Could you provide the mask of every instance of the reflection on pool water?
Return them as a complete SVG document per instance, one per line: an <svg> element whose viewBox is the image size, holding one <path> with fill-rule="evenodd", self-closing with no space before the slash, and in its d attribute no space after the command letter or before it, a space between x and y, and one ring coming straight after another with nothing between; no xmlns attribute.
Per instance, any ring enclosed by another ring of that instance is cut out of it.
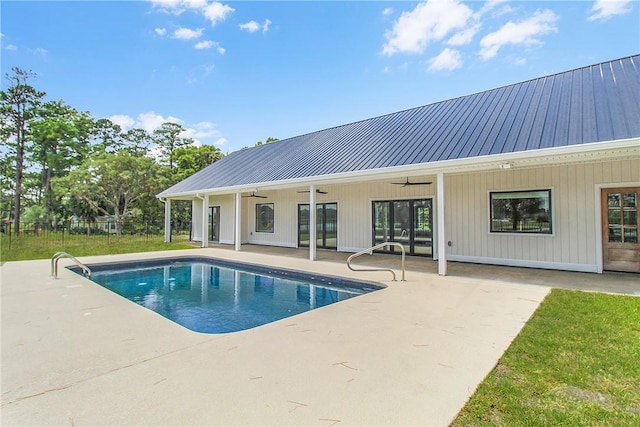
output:
<svg viewBox="0 0 640 427"><path fill-rule="evenodd" d="M258 326L380 289L384 286L333 277L324 277L291 271L230 262L211 258L198 257L123 263L90 265L93 272L90 279L106 288L191 330L204 333L220 333L240 331Z"/></svg>

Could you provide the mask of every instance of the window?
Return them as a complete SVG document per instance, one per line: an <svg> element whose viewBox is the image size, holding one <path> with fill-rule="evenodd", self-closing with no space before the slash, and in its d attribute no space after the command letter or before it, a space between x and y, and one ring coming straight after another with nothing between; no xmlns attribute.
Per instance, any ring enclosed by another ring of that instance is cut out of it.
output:
<svg viewBox="0 0 640 427"><path fill-rule="evenodd" d="M269 203L267 204L256 204L256 232L274 233L274 203Z"/></svg>
<svg viewBox="0 0 640 427"><path fill-rule="evenodd" d="M551 205L551 190L534 190L530 191L494 192L490 192L490 213L491 219L490 228L490 232L503 233L546 234L552 234Z"/></svg>

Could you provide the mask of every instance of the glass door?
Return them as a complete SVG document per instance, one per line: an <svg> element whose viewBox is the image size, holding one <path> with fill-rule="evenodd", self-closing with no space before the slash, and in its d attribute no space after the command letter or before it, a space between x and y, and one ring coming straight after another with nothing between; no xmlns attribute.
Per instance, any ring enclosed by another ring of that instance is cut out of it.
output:
<svg viewBox="0 0 640 427"><path fill-rule="evenodd" d="M308 247L310 243L309 236L309 223L310 219L309 209L309 205L304 205L300 204L302 205L298 205L298 245Z"/></svg>
<svg viewBox="0 0 640 427"><path fill-rule="evenodd" d="M391 235L389 202L373 202L373 246L384 242L391 241Z"/></svg>
<svg viewBox="0 0 640 427"><path fill-rule="evenodd" d="M324 237L323 248L337 249L337 203L323 203L324 209L323 215L324 231Z"/></svg>
<svg viewBox="0 0 640 427"><path fill-rule="evenodd" d="M413 219L412 223L413 227L412 234L412 252L416 254L432 256L433 254L433 243L432 239L433 235L432 230L432 201L430 200L417 200L413 202Z"/></svg>
<svg viewBox="0 0 640 427"><path fill-rule="evenodd" d="M406 254L410 254L412 252L410 242L412 228L411 213L411 201L393 201L393 241L400 243L404 246ZM393 249L399 252L399 249Z"/></svg>
<svg viewBox="0 0 640 427"><path fill-rule="evenodd" d="M209 240L213 242L219 242L220 238L220 206L211 206L209 214Z"/></svg>
<svg viewBox="0 0 640 427"><path fill-rule="evenodd" d="M634 272L640 272L640 241L638 235L640 225L638 211L639 204L640 188L622 188L618 189L602 189L602 199L603 267L607 270Z"/></svg>
<svg viewBox="0 0 640 427"><path fill-rule="evenodd" d="M320 203L316 205L316 248L337 249L337 203ZM298 246L309 246L309 204L300 204L298 207Z"/></svg>
<svg viewBox="0 0 640 427"><path fill-rule="evenodd" d="M417 200L381 201L376 201L372 203L373 221L372 240L374 245L389 241L401 243L404 247L407 254L412 255L433 256L432 227L432 199L419 199ZM399 249L392 247L382 250L384 252L399 253Z"/></svg>

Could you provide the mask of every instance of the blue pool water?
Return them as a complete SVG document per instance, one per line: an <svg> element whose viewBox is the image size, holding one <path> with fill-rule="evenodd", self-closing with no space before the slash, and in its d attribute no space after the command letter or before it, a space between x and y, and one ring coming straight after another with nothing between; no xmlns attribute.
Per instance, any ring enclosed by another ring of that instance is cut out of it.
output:
<svg viewBox="0 0 640 427"><path fill-rule="evenodd" d="M90 279L106 288L191 330L204 333L225 333L248 329L380 289L382 286L331 277L320 277L298 272L229 262L215 259L198 257L128 263L89 265L93 272Z"/></svg>

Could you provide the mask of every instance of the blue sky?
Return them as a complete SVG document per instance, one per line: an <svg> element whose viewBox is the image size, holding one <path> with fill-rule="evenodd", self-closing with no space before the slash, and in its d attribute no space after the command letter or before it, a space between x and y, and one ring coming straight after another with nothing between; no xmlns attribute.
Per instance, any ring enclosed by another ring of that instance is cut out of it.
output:
<svg viewBox="0 0 640 427"><path fill-rule="evenodd" d="M31 84L47 93L47 99L59 99L98 118L107 117L125 128L142 127L150 131L164 121L179 121L200 144L216 144L225 154L269 137L286 138L372 117L473 93L640 52L640 6L638 0L549 1L492 1L429 0L420 2L388 1L253 1L217 2L206 0L95 1L1 1L0 47L2 76L15 67L34 71L38 76Z"/></svg>

